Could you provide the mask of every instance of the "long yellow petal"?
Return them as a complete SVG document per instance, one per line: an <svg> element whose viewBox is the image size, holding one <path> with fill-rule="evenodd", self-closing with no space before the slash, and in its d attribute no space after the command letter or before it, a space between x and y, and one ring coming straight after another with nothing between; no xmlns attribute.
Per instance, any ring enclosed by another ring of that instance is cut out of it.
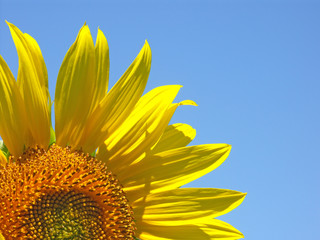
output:
<svg viewBox="0 0 320 240"><path fill-rule="evenodd" d="M121 125L131 112L143 93L149 74L151 66L151 50L147 42L146 43L136 58L124 74L120 79L95 109L90 116L80 145L81 145L86 152L92 152L100 145Z"/></svg>
<svg viewBox="0 0 320 240"><path fill-rule="evenodd" d="M95 86L95 90L93 98L94 98L93 103L94 103L93 110L99 102L104 98L106 94L108 89L109 75L109 65L110 67L109 58L109 49L107 41L103 33L99 28L98 31L95 47L96 69L97 76L95 77L97 78Z"/></svg>
<svg viewBox="0 0 320 240"><path fill-rule="evenodd" d="M225 214L239 206L245 198L245 193L224 189L202 188L180 188L172 190L148 195L136 201L132 205L136 220L164 226L176 226L195 223L203 223L205 218L214 218Z"/></svg>
<svg viewBox="0 0 320 240"><path fill-rule="evenodd" d="M217 219L207 219L202 223L192 224L188 224L180 226L162 226L150 224L143 222L139 223L136 233L138 238L145 240L200 240L234 240L239 239L244 237L242 233L229 224Z"/></svg>
<svg viewBox="0 0 320 240"><path fill-rule="evenodd" d="M154 192L169 190L182 186L210 172L219 166L227 157L231 149L231 146L226 144L207 144L205 145L200 145L175 149L163 152L153 155L134 165L130 166L130 170L123 173L124 174L117 172L118 177L123 185L129 199L131 201L148 194Z"/></svg>
<svg viewBox="0 0 320 240"><path fill-rule="evenodd" d="M159 141L155 147L152 151L153 154L176 148L184 147L186 146L195 138L196 134L196 130L191 127L190 125L181 123L178 123L167 126L167 127L164 132Z"/></svg>
<svg viewBox="0 0 320 240"><path fill-rule="evenodd" d="M21 32L17 27L10 23L8 23L14 42L16 46L19 58L19 67L17 80L24 103L27 119L25 123L29 125L29 131L32 136L31 142L26 143L29 145L38 145L45 148L48 146L50 137L50 124L51 126L50 109L51 103L49 102L48 81L47 73L44 61L39 47L35 40L30 36Z"/></svg>
<svg viewBox="0 0 320 240"><path fill-rule="evenodd" d="M17 84L9 68L6 63L0 55L0 124L0 134L9 150L13 155L18 156L22 154L24 149L26 130L26 118L24 112L24 106L21 95L18 88Z"/></svg>
<svg viewBox="0 0 320 240"><path fill-rule="evenodd" d="M5 239L1 233L0 234L0 240L5 240Z"/></svg>
<svg viewBox="0 0 320 240"><path fill-rule="evenodd" d="M36 72L37 70L38 81L39 81L43 91L43 93L46 97L46 99L50 99L48 88L48 77L46 65L42 55L41 50L35 39L26 33L24 33L24 37L26 42L28 43L28 47L32 56L32 60L33 60L35 67Z"/></svg>
<svg viewBox="0 0 320 240"><path fill-rule="evenodd" d="M172 116L173 112L168 113L168 109L171 105L181 86L177 85L170 86L164 86L153 89L141 98L132 112L124 123L105 141L104 146L101 147L97 156L102 160L108 160L108 167L114 171L120 172L122 168L131 163L143 154L147 154L159 139L170 120Z"/></svg>
<svg viewBox="0 0 320 240"><path fill-rule="evenodd" d="M55 99L55 127L57 144L61 146L65 146L68 144L75 148L78 146L78 142L83 133L83 130L89 113L93 104L92 100L94 92L94 84L91 83L96 79L95 58L95 53L94 44L88 26L84 25L80 30L75 43L71 46L66 55L61 66L57 79Z"/></svg>

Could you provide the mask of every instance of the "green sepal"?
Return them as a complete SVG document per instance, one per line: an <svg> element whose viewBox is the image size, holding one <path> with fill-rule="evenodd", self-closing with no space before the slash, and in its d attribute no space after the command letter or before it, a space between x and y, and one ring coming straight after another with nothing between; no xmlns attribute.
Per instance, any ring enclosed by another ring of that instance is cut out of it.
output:
<svg viewBox="0 0 320 240"><path fill-rule="evenodd" d="M50 146L57 141L56 140L55 132L52 126L50 126L50 139L49 146Z"/></svg>
<svg viewBox="0 0 320 240"><path fill-rule="evenodd" d="M90 156L92 157L96 157L96 151L95 151L91 153Z"/></svg>
<svg viewBox="0 0 320 240"><path fill-rule="evenodd" d="M0 149L8 160L8 157L9 159L10 153L8 149L5 145L3 141L1 139L0 142Z"/></svg>

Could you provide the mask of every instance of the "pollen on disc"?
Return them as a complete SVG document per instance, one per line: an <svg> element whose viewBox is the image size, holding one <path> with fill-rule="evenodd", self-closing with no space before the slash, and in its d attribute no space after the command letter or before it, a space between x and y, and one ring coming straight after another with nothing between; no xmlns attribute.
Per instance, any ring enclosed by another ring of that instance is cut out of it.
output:
<svg viewBox="0 0 320 240"><path fill-rule="evenodd" d="M53 144L48 151L38 148L30 148L20 157L10 159L10 164L0 170L0 231L6 239L88 239L134 239L134 232L135 228L132 209L119 182L113 174L108 172L104 164L92 157L79 151L73 152L68 148L62 148Z"/></svg>

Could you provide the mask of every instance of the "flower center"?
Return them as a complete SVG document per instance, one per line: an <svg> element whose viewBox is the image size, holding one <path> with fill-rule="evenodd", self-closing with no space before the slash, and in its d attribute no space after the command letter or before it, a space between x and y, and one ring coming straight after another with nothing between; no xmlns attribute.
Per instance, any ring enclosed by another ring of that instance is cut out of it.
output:
<svg viewBox="0 0 320 240"><path fill-rule="evenodd" d="M46 238L61 239L89 239L93 236L105 235L104 232L103 220L101 218L103 212L99 205L90 197L82 193L78 193L71 191L63 191L57 192L49 193L40 198L33 204L25 216L25 223L28 229L33 229L33 232L43 236Z"/></svg>
<svg viewBox="0 0 320 240"><path fill-rule="evenodd" d="M47 152L42 149L29 149L19 158L12 157L9 164L4 168L0 170L0 231L6 239L74 239L133 239L135 230L132 210L119 182L114 175L107 171L106 166L94 158L79 151L74 153L68 148L63 148L53 145Z"/></svg>

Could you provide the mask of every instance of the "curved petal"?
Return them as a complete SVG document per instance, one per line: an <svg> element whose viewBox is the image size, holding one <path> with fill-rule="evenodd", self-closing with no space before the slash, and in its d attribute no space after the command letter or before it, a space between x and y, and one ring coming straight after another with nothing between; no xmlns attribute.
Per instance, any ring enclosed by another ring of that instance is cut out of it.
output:
<svg viewBox="0 0 320 240"><path fill-rule="evenodd" d="M50 97L48 89L48 77L46 65L42 55L41 50L35 39L26 33L23 34L23 35L28 45L28 47L32 56L32 59L34 63L36 72L37 72L38 80L39 81L43 91L43 93L48 100Z"/></svg>
<svg viewBox="0 0 320 240"><path fill-rule="evenodd" d="M96 67L97 78L95 86L95 91L93 97L94 98L93 103L94 103L93 110L97 105L103 99L107 92L109 79L109 65L110 67L109 58L109 49L107 41L103 33L99 28L98 31L95 47L95 51Z"/></svg>
<svg viewBox="0 0 320 240"><path fill-rule="evenodd" d="M25 125L27 121L25 115L22 98L20 93L16 82L9 68L6 63L0 55L0 124L0 134L9 150L14 156L19 156L23 153L24 145L26 142L26 127Z"/></svg>
<svg viewBox="0 0 320 240"><path fill-rule="evenodd" d="M182 86L177 85L165 86L155 88L143 96L139 101L125 122L104 142L104 146L100 147L97 157L102 160L108 159L108 167L115 172L120 172L122 168L131 163L143 154L147 154L159 139L172 116L172 114L168 114L168 110L181 87Z"/></svg>
<svg viewBox="0 0 320 240"><path fill-rule="evenodd" d="M190 125L181 123L175 123L177 124L168 125L164 132L159 141L155 147L152 151L153 155L154 154L172 149L177 148L188 146L187 145L195 138L196 134L196 130L191 127Z"/></svg>
<svg viewBox="0 0 320 240"><path fill-rule="evenodd" d="M139 226L137 230L137 237L144 240L200 240L234 240L239 239L244 237L242 233L229 224L217 219L207 219L204 222L195 224L188 224L180 226L170 226L156 225L145 223L146 222L139 223Z"/></svg>
<svg viewBox="0 0 320 240"><path fill-rule="evenodd" d="M143 93L149 74L151 66L151 50L147 41L144 46L136 58L121 78L110 91L102 100L91 114L90 114L83 137L80 144L83 148L85 152L92 152L108 138L125 120L131 112Z"/></svg>
<svg viewBox="0 0 320 240"><path fill-rule="evenodd" d="M88 115L92 105L92 100L94 92L94 84L91 83L96 79L95 62L95 53L94 44L88 26L84 25L80 30L75 42L68 51L64 59L59 72L56 86L55 103L55 127L57 144L61 146L65 146L69 143L73 148L78 148L78 142L83 133L83 131Z"/></svg>
<svg viewBox="0 0 320 240"><path fill-rule="evenodd" d="M31 142L28 142L27 145L38 145L47 148L49 144L51 120L50 111L51 104L49 99L47 71L40 49L36 41L30 36L21 32L17 27L12 24L7 22L11 32L19 57L19 66L17 82L18 83L23 100L27 119L25 123L29 125L29 131L32 136Z"/></svg>
<svg viewBox="0 0 320 240"><path fill-rule="evenodd" d="M133 201L150 193L174 189L190 182L210 172L219 166L227 157L231 149L231 146L226 144L207 144L205 145L200 145L175 149L153 155L137 164L130 166L130 170L123 173L116 173L123 186L129 200Z"/></svg>
<svg viewBox="0 0 320 240"><path fill-rule="evenodd" d="M167 226L182 225L203 222L203 218L214 218L227 213L239 206L247 194L231 190L207 188L180 188L177 189L151 194L141 198L133 203L133 208L136 221L142 220L141 221L159 225Z"/></svg>

